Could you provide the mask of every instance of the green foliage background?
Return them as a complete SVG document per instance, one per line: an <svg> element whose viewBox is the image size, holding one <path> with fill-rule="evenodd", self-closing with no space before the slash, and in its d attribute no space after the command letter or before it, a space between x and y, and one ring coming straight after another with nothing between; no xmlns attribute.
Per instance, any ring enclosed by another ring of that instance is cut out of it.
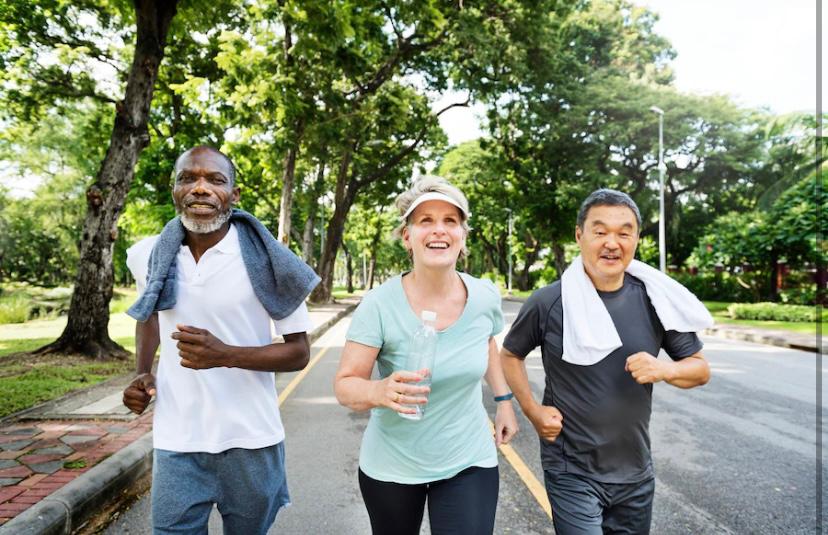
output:
<svg viewBox="0 0 828 535"><path fill-rule="evenodd" d="M826 207L825 184L816 182L823 155L813 158L815 117L795 115L778 117L738 106L726 97L682 94L673 87L671 61L676 55L668 40L654 31L657 15L624 0L548 1L497 0L460 4L421 0L409 2L246 2L188 0L181 3L171 28L151 110L149 146L142 153L118 228L113 267L117 284L132 283L124 263L126 249L140 238L157 233L174 214L170 200L173 160L184 148L203 143L221 148L235 160L243 206L277 232L289 154L295 155L290 246L316 269L322 270L322 240L338 239L337 279L345 278L346 250L360 284L363 264L377 281L407 268L408 258L390 231L398 224L392 200L420 174L433 173L449 178L467 193L473 214L466 271L505 281L511 257L515 287L525 291L556 279L565 266L573 240L575 214L582 197L599 186L629 191L645 216L638 258L657 263L657 118L648 108L665 109L666 214L668 262L680 268L698 268L701 275L676 275L706 298L814 302L817 288L808 272L827 260L817 213ZM131 2L92 0L78 2L5 0L0 11L0 99L0 162L5 188L0 188L0 284L18 280L47 287L71 285L78 265L78 245L86 208L85 192L102 162L132 53L135 22ZM451 147L439 126L437 101L451 89L458 105L478 104L484 110L482 138ZM42 184L27 197L14 196L8 186L34 177ZM773 283L778 260L788 265L788 285L777 292Z"/></svg>

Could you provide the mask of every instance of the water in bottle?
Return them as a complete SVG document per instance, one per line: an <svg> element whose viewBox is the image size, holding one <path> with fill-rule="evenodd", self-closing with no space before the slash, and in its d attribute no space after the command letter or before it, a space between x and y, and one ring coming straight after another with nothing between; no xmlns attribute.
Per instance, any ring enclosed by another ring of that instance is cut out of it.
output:
<svg viewBox="0 0 828 535"><path fill-rule="evenodd" d="M423 310L421 314L421 324L412 335L406 369L412 371L426 374L423 380L417 383L410 383L420 386L432 386L432 373L434 365L437 344L436 319L436 312ZM405 418L415 420L421 420L425 412L425 404L414 404L406 406L416 410L415 414L406 414L398 413Z"/></svg>

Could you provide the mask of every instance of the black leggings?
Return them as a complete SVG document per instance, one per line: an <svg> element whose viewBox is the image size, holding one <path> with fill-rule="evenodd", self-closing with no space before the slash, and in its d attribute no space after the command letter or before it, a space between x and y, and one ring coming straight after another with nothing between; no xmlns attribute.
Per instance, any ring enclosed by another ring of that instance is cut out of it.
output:
<svg viewBox="0 0 828 535"><path fill-rule="evenodd" d="M359 484L370 519L373 535L419 535L427 497L431 531L433 535L478 535L493 533L499 486L498 467L487 468L469 467L451 478L423 484L404 484L374 480L359 470Z"/></svg>

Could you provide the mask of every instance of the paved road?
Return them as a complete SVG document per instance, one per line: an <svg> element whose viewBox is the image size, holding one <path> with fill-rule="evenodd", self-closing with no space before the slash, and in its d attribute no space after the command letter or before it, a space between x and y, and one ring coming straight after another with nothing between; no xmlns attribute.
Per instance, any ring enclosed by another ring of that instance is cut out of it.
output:
<svg viewBox="0 0 828 535"><path fill-rule="evenodd" d="M815 356L810 353L707 337L705 351L715 373L710 385L686 392L666 385L656 385L651 430L657 476L657 488L653 525L654 534L719 533L813 533L815 529L815 417ZM348 323L346 318L315 343L313 355L323 355L281 406L288 435L287 444L288 466L293 505L280 513L271 533L296 534L367 534L370 530L355 478L360 437L367 421L367 414L355 414L339 406L332 395L332 383ZM551 523L513 468L501 457L501 487L496 532L525 534L552 533ZM145 497L124 513L105 532L113 534L149 534L149 500ZM542 482L537 439L527 421L521 420L522 431L513 442L514 450ZM526 363L537 396L544 385L540 355L536 350ZM512 322L520 304L504 302L507 324ZM210 533L221 533L219 516L213 515ZM280 392L293 378L293 373L279 378Z"/></svg>

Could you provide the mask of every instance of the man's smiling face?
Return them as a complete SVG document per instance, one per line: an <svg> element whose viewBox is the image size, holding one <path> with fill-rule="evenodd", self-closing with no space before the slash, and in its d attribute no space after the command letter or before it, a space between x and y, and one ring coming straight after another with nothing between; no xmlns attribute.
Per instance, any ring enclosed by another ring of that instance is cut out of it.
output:
<svg viewBox="0 0 828 535"><path fill-rule="evenodd" d="M233 170L225 157L216 151L205 148L196 148L183 155L177 163L175 183L172 194L177 213L181 216L182 223L190 232L203 233L214 232L223 226L229 218L231 208L239 199L239 191L232 182Z"/></svg>
<svg viewBox="0 0 828 535"><path fill-rule="evenodd" d="M607 291L618 289L622 285L624 272L634 257L639 237L636 217L632 210L626 206L617 206L597 205L589 208L582 228L576 226L576 240L579 245L585 270L597 289Z"/></svg>

